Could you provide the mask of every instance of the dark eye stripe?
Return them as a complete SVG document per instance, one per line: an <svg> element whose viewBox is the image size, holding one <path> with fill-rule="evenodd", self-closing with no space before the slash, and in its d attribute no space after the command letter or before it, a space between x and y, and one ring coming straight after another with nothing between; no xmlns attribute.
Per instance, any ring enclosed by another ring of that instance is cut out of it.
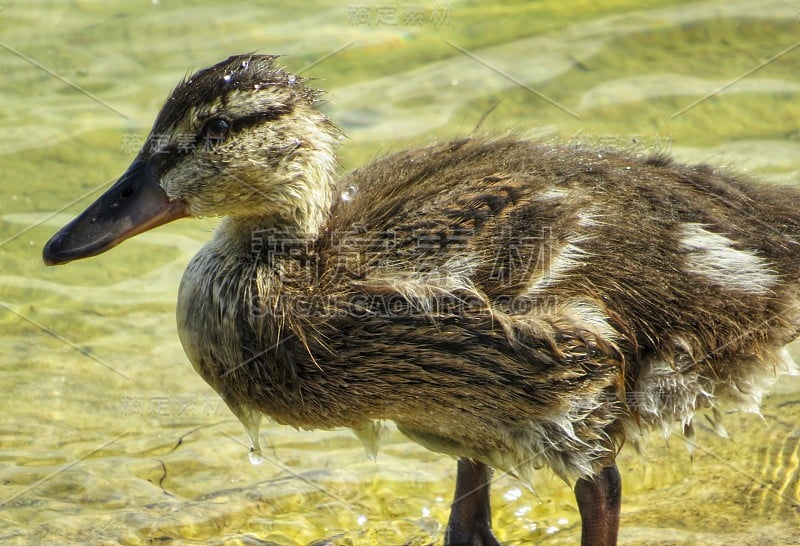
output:
<svg viewBox="0 0 800 546"><path fill-rule="evenodd" d="M232 132L239 132L247 129L259 124L278 119L286 114L290 111L290 107L286 106L275 106L264 112L261 112L234 119L232 123Z"/></svg>
<svg viewBox="0 0 800 546"><path fill-rule="evenodd" d="M213 142L208 142L205 133L206 127L205 123L193 142L184 142L181 146L171 145L153 157L157 173L162 174L173 168L184 159L191 156L193 151L208 145L213 145ZM266 111L252 114L231 120L230 133L221 140L229 139L231 134L238 133L260 124L278 119L291 111L289 106L275 106Z"/></svg>

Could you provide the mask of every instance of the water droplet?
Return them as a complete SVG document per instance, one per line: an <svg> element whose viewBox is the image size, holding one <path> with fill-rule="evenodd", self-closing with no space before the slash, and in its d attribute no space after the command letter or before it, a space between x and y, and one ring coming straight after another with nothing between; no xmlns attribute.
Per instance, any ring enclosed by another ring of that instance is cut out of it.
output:
<svg viewBox="0 0 800 546"><path fill-rule="evenodd" d="M341 197L342 201L349 202L354 198L357 193L358 189L355 184L348 184L342 192Z"/></svg>
<svg viewBox="0 0 800 546"><path fill-rule="evenodd" d="M557 522L558 524L563 526L568 524L569 522L570 521L566 518L561 518L557 520Z"/></svg>
<svg viewBox="0 0 800 546"><path fill-rule="evenodd" d="M297 79L295 75L291 75L291 73L287 78L287 80L290 85L294 85L297 81Z"/></svg>
<svg viewBox="0 0 800 546"><path fill-rule="evenodd" d="M232 78L231 74L226 74L223 76L223 80L227 83L229 83L230 82Z"/></svg>
<svg viewBox="0 0 800 546"><path fill-rule="evenodd" d="M249 457L250 461L253 465L259 465L263 463L264 459L259 442L259 430L262 417L260 413L249 410L241 410L241 412L237 412L237 416L247 431L250 439Z"/></svg>
<svg viewBox="0 0 800 546"><path fill-rule="evenodd" d="M263 464L265 459L260 449L251 445L248 456L251 463L256 466Z"/></svg>
<svg viewBox="0 0 800 546"><path fill-rule="evenodd" d="M260 447L258 435L258 430L260 422L260 417L253 426L252 422L248 431L250 438L250 443L251 443L248 454L251 464L255 465L259 465L263 463L265 459L264 458Z"/></svg>
<svg viewBox="0 0 800 546"><path fill-rule="evenodd" d="M357 522L359 526L363 526L367 521L367 517L364 515L359 515L357 518Z"/></svg>

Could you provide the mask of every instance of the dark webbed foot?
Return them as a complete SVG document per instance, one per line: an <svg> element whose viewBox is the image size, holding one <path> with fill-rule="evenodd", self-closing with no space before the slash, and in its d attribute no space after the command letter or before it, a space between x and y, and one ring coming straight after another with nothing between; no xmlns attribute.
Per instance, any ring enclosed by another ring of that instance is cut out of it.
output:
<svg viewBox="0 0 800 546"><path fill-rule="evenodd" d="M618 530L621 500L621 479L616 465L612 464L604 469L590 480L580 478L575 485L575 493L582 520L582 546L616 546Z"/></svg>
<svg viewBox="0 0 800 546"><path fill-rule="evenodd" d="M468 459L459 459L455 494L445 535L445 546L501 546L491 531L490 486L491 469L484 464Z"/></svg>

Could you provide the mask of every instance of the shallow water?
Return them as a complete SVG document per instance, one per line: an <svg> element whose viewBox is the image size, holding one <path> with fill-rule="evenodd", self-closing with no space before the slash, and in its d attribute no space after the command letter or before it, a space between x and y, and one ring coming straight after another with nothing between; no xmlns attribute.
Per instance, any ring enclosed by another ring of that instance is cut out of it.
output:
<svg viewBox="0 0 800 546"><path fill-rule="evenodd" d="M382 153L474 131L518 133L642 149L669 149L681 159L726 165L769 180L797 184L800 167L800 46L797 1L623 2L401 3L234 3L224 7L162 0L150 3L10 2L0 8L0 65L4 74L0 114L0 371L0 459L0 542L7 544L64 543L293 544L375 545L440 543L452 491L455 463L393 435L374 463L348 431L302 432L279 426L264 427L265 462L258 467L248 463L246 434L213 392L196 376L180 348L174 324L174 305L180 273L217 221L182 221L143 235L100 257L57 268L44 268L39 257L44 241L121 173L136 152L166 94L182 75L230 54L254 50L285 54L284 63L330 92L326 110L344 126L350 138L341 152L345 169ZM619 459L625 485L621 544L800 544L794 533L800 522L800 409L797 380L783 376L763 407L763 416L732 412L724 421L732 439L720 439L701 426L691 456L680 437L651 436L646 458L625 448ZM509 476L498 476L493 491L496 535L506 544L576 544L580 531L570 488L543 472L530 489Z"/></svg>

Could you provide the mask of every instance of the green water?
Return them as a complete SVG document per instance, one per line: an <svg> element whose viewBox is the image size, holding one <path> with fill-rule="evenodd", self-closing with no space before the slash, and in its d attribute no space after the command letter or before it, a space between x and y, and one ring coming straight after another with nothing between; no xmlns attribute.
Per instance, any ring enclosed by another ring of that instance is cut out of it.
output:
<svg viewBox="0 0 800 546"><path fill-rule="evenodd" d="M800 48L777 55L800 41L797 1L724 0L705 2L479 2L234 3L218 8L198 2L19 2L0 4L0 166L0 543L420 545L441 542L456 468L451 459L424 451L395 433L373 463L349 432L301 432L273 425L263 431L266 461L258 467L248 463L245 433L185 359L174 326L174 307L181 270L213 229L215 219L178 222L141 236L104 255L56 269L42 266L41 245L127 167L169 89L186 73L238 52L284 53L284 64L329 91L327 111L343 125L350 137L342 151L343 168L354 167L384 152L467 134L515 131L545 138L578 140L643 149L668 149L682 159L726 165L774 181L797 184L800 167ZM800 522L800 411L797 380L782 377L760 415L733 413L725 421L732 440L720 439L701 427L692 456L676 435L667 443L654 433L645 458L626 448L619 459L625 485L621 544L800 544L793 535ZM495 531L504 544L577 544L579 533L577 511L569 487L543 472L530 490L509 476L498 476L493 491ZM682 113L692 103L720 88L725 89Z"/></svg>

